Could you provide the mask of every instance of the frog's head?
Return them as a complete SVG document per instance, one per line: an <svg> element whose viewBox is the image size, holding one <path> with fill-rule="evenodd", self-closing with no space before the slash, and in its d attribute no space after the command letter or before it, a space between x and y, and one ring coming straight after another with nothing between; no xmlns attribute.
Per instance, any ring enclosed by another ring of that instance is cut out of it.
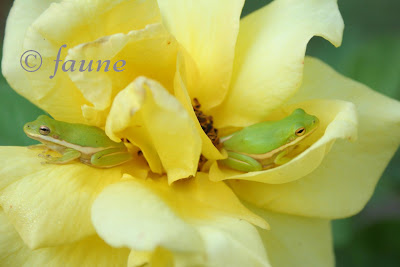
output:
<svg viewBox="0 0 400 267"><path fill-rule="evenodd" d="M302 139L310 134L318 127L319 123L319 121L317 117L306 113L303 109L299 108L295 110L294 110L291 115L286 118L290 123L286 124L291 126L290 133L289 142L293 141L297 139Z"/></svg>
<svg viewBox="0 0 400 267"><path fill-rule="evenodd" d="M57 139L58 138L58 134L56 130L56 121L45 115L40 115L35 121L29 122L24 125L23 129L24 131L27 135L29 137L40 141L43 140Z"/></svg>

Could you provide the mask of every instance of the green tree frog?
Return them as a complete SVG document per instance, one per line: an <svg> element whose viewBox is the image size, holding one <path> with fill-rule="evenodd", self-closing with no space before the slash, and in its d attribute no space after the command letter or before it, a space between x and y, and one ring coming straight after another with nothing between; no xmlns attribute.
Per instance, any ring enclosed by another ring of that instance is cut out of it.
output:
<svg viewBox="0 0 400 267"><path fill-rule="evenodd" d="M41 115L34 121L26 123L23 129L27 136L33 139L40 141L42 145L31 146L45 149L45 153L50 150L59 152L63 156L59 157L53 157L49 155L39 154L46 159L45 163L56 164L64 164L72 161L78 159L83 163L93 167L104 168L110 168L128 161L132 159L132 155L128 151L124 144L115 142L110 139L102 129L92 126L64 122L53 119L45 115Z"/></svg>
<svg viewBox="0 0 400 267"><path fill-rule="evenodd" d="M299 108L293 111L292 114L278 121L270 121L258 123L244 128L230 135L221 138L221 142L228 155L227 159L222 160L223 164L234 169L245 172L258 171L288 162L291 158L285 157L295 146L299 142L311 134L318 127L319 121L317 117L312 115L307 114L304 110Z"/></svg>

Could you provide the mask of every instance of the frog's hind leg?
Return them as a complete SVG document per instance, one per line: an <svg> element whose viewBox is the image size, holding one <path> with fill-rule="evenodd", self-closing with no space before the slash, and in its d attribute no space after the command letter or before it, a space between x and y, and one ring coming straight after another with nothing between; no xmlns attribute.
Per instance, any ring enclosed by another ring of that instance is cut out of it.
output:
<svg viewBox="0 0 400 267"><path fill-rule="evenodd" d="M92 166L102 168L108 168L119 165L131 160L133 158L131 154L127 151L125 149L117 148L111 148L96 153L92 155L91 160L90 162Z"/></svg>
<svg viewBox="0 0 400 267"><path fill-rule="evenodd" d="M282 165L289 162L292 158L288 157L285 156L289 153L288 152L287 150L284 150L278 154L275 159L274 162L277 165Z"/></svg>
<svg viewBox="0 0 400 267"><path fill-rule="evenodd" d="M79 158L81 155L82 154L78 151L70 148L66 148L61 157L53 157L49 155L45 156L40 154L39 156L46 159L46 162L43 163L48 164L65 164Z"/></svg>
<svg viewBox="0 0 400 267"><path fill-rule="evenodd" d="M261 171L262 169L262 165L256 160L248 156L239 153L231 152L228 151L228 158L223 160L222 159L223 165L224 164L231 168L241 171L246 172L257 171Z"/></svg>

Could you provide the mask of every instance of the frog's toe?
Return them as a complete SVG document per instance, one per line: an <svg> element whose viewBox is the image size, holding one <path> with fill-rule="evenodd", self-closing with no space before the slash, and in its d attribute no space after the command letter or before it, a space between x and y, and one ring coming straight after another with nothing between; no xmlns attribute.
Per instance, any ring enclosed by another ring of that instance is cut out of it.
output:
<svg viewBox="0 0 400 267"><path fill-rule="evenodd" d="M43 153L39 153L41 154L38 154L38 157L46 159L50 159L53 157L49 154Z"/></svg>

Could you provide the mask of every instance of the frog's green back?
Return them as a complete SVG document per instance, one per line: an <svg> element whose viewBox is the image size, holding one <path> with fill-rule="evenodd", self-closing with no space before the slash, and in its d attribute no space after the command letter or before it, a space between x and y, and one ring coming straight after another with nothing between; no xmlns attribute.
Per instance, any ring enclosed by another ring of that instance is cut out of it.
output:
<svg viewBox="0 0 400 267"><path fill-rule="evenodd" d="M270 122L264 122L252 125L241 130L237 132L228 140L224 142L224 147L229 150L246 153L253 154L260 154L269 152L286 143L290 135L290 134L284 121L272 121Z"/></svg>
<svg viewBox="0 0 400 267"><path fill-rule="evenodd" d="M84 147L115 147L124 146L123 142L117 143L113 141L107 136L103 130L97 127L81 124L70 123L54 120L47 116L43 115L38 118L42 124L49 126L51 130L51 134L57 135L59 140L61 140Z"/></svg>
<svg viewBox="0 0 400 267"><path fill-rule="evenodd" d="M266 153L286 144L296 139L297 137L295 133L297 129L304 127L308 131L317 126L318 120L315 116L307 114L303 109L296 109L292 114L281 120L263 122L252 125L232 134L232 136L224 142L224 148L232 151L253 154L261 154Z"/></svg>

